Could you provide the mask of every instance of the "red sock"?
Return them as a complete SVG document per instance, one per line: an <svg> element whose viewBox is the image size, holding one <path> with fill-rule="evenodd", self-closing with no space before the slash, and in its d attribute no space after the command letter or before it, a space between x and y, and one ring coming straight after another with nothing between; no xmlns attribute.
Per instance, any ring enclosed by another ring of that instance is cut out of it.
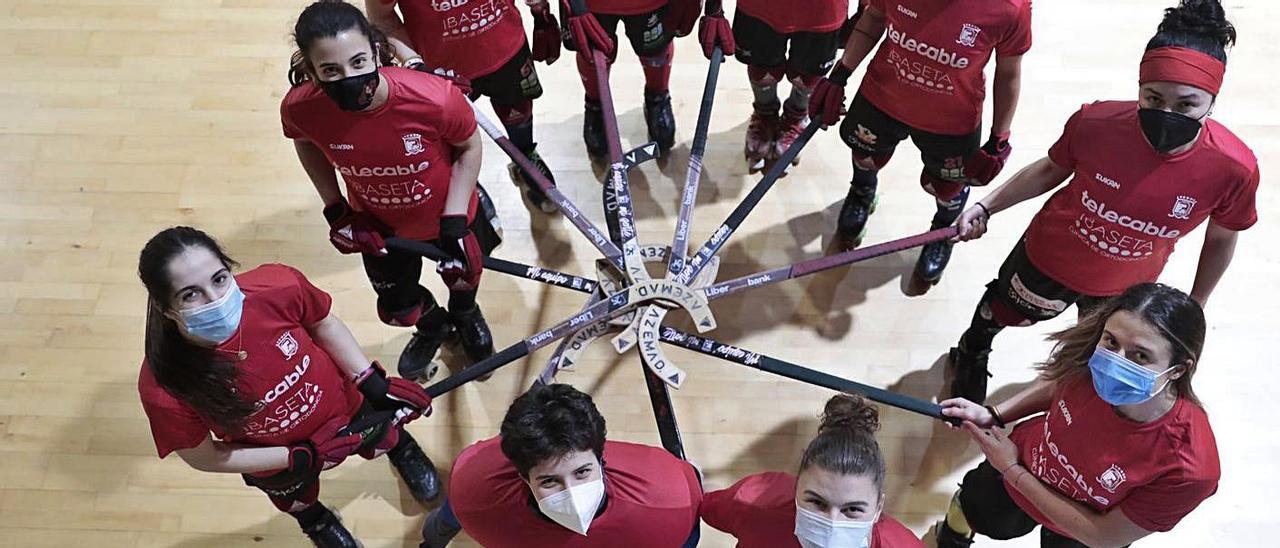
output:
<svg viewBox="0 0 1280 548"><path fill-rule="evenodd" d="M641 64L645 79L645 91L663 92L668 91L674 48L674 43L670 43L663 51L653 55L640 57Z"/></svg>

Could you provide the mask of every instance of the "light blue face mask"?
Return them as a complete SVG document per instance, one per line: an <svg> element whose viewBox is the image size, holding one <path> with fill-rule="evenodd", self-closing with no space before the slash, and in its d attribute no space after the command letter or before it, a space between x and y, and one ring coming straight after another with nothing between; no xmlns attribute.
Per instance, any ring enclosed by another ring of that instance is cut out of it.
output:
<svg viewBox="0 0 1280 548"><path fill-rule="evenodd" d="M188 335L216 344L221 344L230 338L238 328L242 316L244 297L233 277L227 292L219 299L195 308L179 311Z"/></svg>
<svg viewBox="0 0 1280 548"><path fill-rule="evenodd" d="M1094 387L1099 396L1108 403L1114 406L1138 404L1150 399L1167 385L1168 380L1158 388L1155 387L1156 380L1161 376L1173 370L1176 366L1170 367L1159 373L1154 372L1129 360L1123 356L1102 347L1097 347L1088 364L1090 368Z"/></svg>

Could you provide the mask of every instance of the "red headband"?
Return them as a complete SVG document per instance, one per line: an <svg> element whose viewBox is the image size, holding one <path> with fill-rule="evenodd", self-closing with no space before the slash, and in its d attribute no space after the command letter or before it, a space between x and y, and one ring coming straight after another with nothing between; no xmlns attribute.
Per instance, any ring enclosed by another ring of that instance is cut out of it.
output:
<svg viewBox="0 0 1280 548"><path fill-rule="evenodd" d="M1163 47L1146 51L1141 60L1139 84L1155 81L1169 81L1193 86L1204 90L1215 96L1219 93L1225 71L1225 64L1216 58L1196 50L1180 47Z"/></svg>

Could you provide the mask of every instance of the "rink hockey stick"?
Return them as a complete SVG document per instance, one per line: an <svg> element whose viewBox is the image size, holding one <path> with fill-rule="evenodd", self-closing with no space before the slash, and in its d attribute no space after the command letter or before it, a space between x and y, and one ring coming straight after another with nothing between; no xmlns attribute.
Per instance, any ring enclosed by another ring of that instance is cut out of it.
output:
<svg viewBox="0 0 1280 548"><path fill-rule="evenodd" d="M843 266L952 238L959 232L956 226L950 226L878 244L798 262L790 265L759 272L712 285L703 290L709 301L739 292L748 287L759 287L797 278Z"/></svg>
<svg viewBox="0 0 1280 548"><path fill-rule="evenodd" d="M484 114L474 103L470 103L478 124L482 129L523 171L574 226L612 263L620 269L623 269L622 251L597 227L587 218L575 204L570 200L536 168L528 157L490 120Z"/></svg>
<svg viewBox="0 0 1280 548"><path fill-rule="evenodd" d="M626 166L623 162L620 139L608 76L608 63L604 53L594 49L588 44L578 44L578 48L585 48L584 53L591 55L596 78L607 142L611 162L604 192L603 201L611 238L621 246L629 280L639 281L650 278L640 256ZM661 379L654 378L650 368L641 363L644 373L659 432L664 448L679 458L684 459L684 453L669 396ZM570 0L571 8L576 15L586 14L587 10L584 0ZM609 210L610 201L614 202L614 211Z"/></svg>
<svg viewBox="0 0 1280 548"><path fill-rule="evenodd" d="M661 341L682 348L802 382L838 391L859 393L872 400L894 407L958 425L960 420L942 415L940 406L931 402L828 374L792 363L703 337L692 335L670 327L662 327Z"/></svg>
<svg viewBox="0 0 1280 548"><path fill-rule="evenodd" d="M588 293L593 292L597 285L595 280L545 268L522 264L494 257L484 256L482 266L486 269L555 286ZM434 261L445 260L451 258L436 246L429 243L396 237L390 237L385 240L386 245L390 248L417 254Z"/></svg>
<svg viewBox="0 0 1280 548"><path fill-rule="evenodd" d="M636 241L633 207L627 175L628 166L622 150L609 79L608 59L604 53L595 49L589 44L577 44L581 54L590 55L595 75L610 163L606 177L602 200L610 237L614 245L621 248L622 258L629 281L649 279L639 255L639 247ZM570 9L575 16L589 13L584 0L570 0Z"/></svg>
<svg viewBox="0 0 1280 548"><path fill-rule="evenodd" d="M688 238L692 216L697 196L715 92L720 66L723 60L723 51L717 46L714 50L708 69L689 159L689 164L667 265L667 279L672 279L683 270L688 246ZM641 353L642 369L662 444L669 452L682 459L686 458L681 437L667 384L657 372L659 368L649 362L645 353ZM642 315L638 315L626 331L637 333Z"/></svg>

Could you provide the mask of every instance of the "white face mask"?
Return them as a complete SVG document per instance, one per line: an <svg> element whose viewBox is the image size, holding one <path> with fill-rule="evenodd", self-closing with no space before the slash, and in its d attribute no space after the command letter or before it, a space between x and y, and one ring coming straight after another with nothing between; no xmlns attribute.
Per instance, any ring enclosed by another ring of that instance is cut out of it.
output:
<svg viewBox="0 0 1280 548"><path fill-rule="evenodd" d="M872 529L880 514L867 521L838 521L805 509L797 505L795 534L803 548L864 548L869 546Z"/></svg>
<svg viewBox="0 0 1280 548"><path fill-rule="evenodd" d="M585 536L592 520L598 510L605 493L603 479L599 478L593 481L577 485L537 500L537 504L542 513L560 525Z"/></svg>

